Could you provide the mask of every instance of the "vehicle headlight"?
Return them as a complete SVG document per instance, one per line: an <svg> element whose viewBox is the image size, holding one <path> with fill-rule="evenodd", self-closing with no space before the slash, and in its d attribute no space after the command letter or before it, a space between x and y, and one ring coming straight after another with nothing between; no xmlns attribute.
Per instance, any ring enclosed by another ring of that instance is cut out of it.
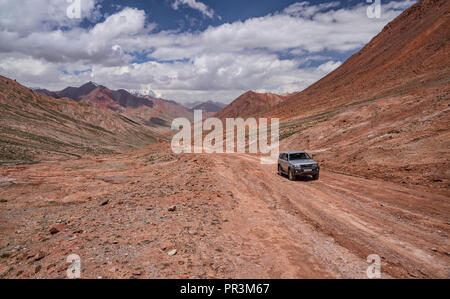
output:
<svg viewBox="0 0 450 299"><path fill-rule="evenodd" d="M302 165L296 165L295 168L297 169L301 169L302 167Z"/></svg>

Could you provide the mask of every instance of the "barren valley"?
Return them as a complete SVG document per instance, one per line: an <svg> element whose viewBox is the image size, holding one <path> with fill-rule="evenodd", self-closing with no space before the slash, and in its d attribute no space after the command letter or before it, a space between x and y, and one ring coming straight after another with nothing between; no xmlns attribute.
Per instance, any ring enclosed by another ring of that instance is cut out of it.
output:
<svg viewBox="0 0 450 299"><path fill-rule="evenodd" d="M124 90L115 91L89 83L57 92L30 89L6 77L0 78L0 278L67 278L68 255L75 254L81 258L81 278L367 278L368 256L374 254L381 257L381 278L450 278L450 2L423 0L406 10L360 51L327 76L300 93L281 95L248 91L222 110L213 101L196 106L208 116L214 115L221 119L232 117L280 118L280 150L305 150L321 165L320 180L303 178L293 181L277 174L277 165L262 165L257 154L173 154L170 145L172 120L179 117L193 118L192 109L155 97L134 95Z"/></svg>

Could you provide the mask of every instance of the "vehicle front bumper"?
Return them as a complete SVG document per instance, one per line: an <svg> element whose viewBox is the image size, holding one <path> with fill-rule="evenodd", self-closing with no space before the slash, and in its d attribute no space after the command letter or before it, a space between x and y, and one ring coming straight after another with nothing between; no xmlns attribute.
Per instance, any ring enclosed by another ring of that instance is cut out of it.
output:
<svg viewBox="0 0 450 299"><path fill-rule="evenodd" d="M298 176L300 176L315 175L319 174L320 170L321 169L314 169L310 171L305 171L305 169L295 169L295 175Z"/></svg>

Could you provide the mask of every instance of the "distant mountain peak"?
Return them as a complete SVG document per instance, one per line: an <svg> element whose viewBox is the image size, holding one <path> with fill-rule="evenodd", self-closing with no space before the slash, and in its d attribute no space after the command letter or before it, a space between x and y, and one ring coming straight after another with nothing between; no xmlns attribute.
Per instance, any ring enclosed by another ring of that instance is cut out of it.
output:
<svg viewBox="0 0 450 299"><path fill-rule="evenodd" d="M286 100L286 97L284 96L271 93L259 93L250 90L246 92L240 96L230 104L216 114L216 117L221 118L226 118L247 117L252 115L263 111L267 109L275 106Z"/></svg>
<svg viewBox="0 0 450 299"><path fill-rule="evenodd" d="M100 86L100 85L92 81L90 81L86 83L79 87L80 88L95 88Z"/></svg>
<svg viewBox="0 0 450 299"><path fill-rule="evenodd" d="M225 107L226 105L219 102L217 102L209 100L210 101L200 103L194 106L190 109L191 111L198 110L202 110L203 112L210 113L215 113L219 111Z"/></svg>

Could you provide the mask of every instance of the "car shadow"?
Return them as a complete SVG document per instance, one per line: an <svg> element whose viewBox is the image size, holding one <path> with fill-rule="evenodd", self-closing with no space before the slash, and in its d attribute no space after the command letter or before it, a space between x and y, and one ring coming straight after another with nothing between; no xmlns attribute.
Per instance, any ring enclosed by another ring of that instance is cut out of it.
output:
<svg viewBox="0 0 450 299"><path fill-rule="evenodd" d="M295 181L310 182L315 180L310 176L299 176L301 177L297 177ZM289 181L289 179L287 175L283 174L281 176L287 180Z"/></svg>
<svg viewBox="0 0 450 299"><path fill-rule="evenodd" d="M307 182L314 181L314 179L310 176L301 176L302 177L298 177L296 180L296 181L300 181Z"/></svg>

